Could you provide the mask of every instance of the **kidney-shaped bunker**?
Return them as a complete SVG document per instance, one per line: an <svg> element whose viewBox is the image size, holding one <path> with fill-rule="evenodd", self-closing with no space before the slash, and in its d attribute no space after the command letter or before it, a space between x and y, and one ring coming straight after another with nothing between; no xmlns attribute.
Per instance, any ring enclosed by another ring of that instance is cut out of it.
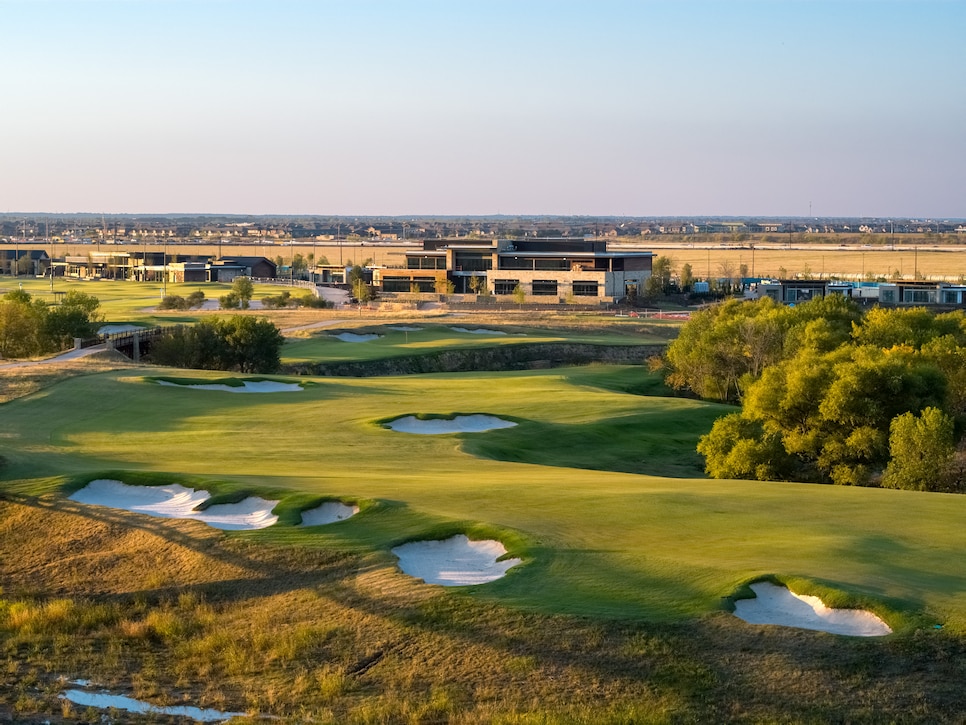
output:
<svg viewBox="0 0 966 725"><path fill-rule="evenodd" d="M355 505L348 505L340 501L327 501L312 509L305 510L301 512L301 526L310 526L330 524L347 519L359 512L359 506Z"/></svg>
<svg viewBox="0 0 966 725"><path fill-rule="evenodd" d="M385 425L395 431L414 434L433 435L456 433L477 432L513 427L518 424L491 415L473 414L474 415L457 416L450 418L438 418L422 419L412 415L395 419Z"/></svg>
<svg viewBox="0 0 966 725"><path fill-rule="evenodd" d="M68 497L72 500L84 504L102 506L165 518L190 519L202 521L212 527L225 530L261 529L272 525L278 520L271 512L279 502L266 500L258 497L248 497L237 503L212 505L203 510L196 510L197 506L211 497L207 491L188 488L175 484L163 486L143 486L129 485L117 480L97 479Z"/></svg>
<svg viewBox="0 0 966 725"><path fill-rule="evenodd" d="M784 587L767 582L756 582L750 586L757 596L753 599L742 599L735 602L735 616L751 624L773 624L854 636L882 636L892 633L891 628L875 614L862 610L828 608L818 597L796 594Z"/></svg>
<svg viewBox="0 0 966 725"><path fill-rule="evenodd" d="M471 541L464 535L457 535L444 540L427 540L410 542L393 548L391 552L398 557L400 570L427 583L449 586L475 585L489 582L503 577L508 569L520 563L520 558L497 560L508 552L501 542L493 540Z"/></svg>

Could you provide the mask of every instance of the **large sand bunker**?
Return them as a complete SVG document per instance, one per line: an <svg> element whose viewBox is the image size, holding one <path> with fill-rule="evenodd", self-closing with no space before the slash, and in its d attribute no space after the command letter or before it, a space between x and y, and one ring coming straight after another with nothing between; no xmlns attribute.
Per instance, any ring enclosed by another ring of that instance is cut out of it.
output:
<svg viewBox="0 0 966 725"><path fill-rule="evenodd" d="M864 610L830 609L818 597L796 594L784 587L766 582L757 582L750 586L757 596L753 599L742 599L735 602L735 616L751 624L773 624L854 636L882 636L892 633L891 628L873 613Z"/></svg>
<svg viewBox="0 0 966 725"><path fill-rule="evenodd" d="M110 479L97 479L72 494L69 498L79 503L101 506L145 514L156 517L198 520L220 530L244 530L265 528L277 522L278 518L271 513L279 501L270 501L256 497L249 497L237 503L212 505L201 511L196 510L197 506L210 498L209 492L184 487L178 484L171 484L163 486L136 486Z"/></svg>
<svg viewBox="0 0 966 725"><path fill-rule="evenodd" d="M455 433L478 432L513 427L518 424L494 416L478 414L463 416L457 416L451 419L438 418L426 419L421 419L411 415L396 419L385 425L395 431L415 434L432 435Z"/></svg>
<svg viewBox="0 0 966 725"><path fill-rule="evenodd" d="M184 384L167 381L159 380L160 385L188 388L198 390L212 390L236 393L261 393L294 392L304 390L299 384L265 380L257 381L245 380L241 386L235 386L224 384Z"/></svg>
<svg viewBox="0 0 966 725"><path fill-rule="evenodd" d="M303 511L301 514L301 526L307 526L326 525L347 519L358 513L360 509L356 504L351 506L338 501L328 501L315 508Z"/></svg>
<svg viewBox="0 0 966 725"><path fill-rule="evenodd" d="M350 333L346 332L331 336L343 342L356 343L367 342L379 339L382 335L374 334L366 334Z"/></svg>
<svg viewBox="0 0 966 725"><path fill-rule="evenodd" d="M452 330L456 332L470 334L493 335L506 335L506 332L497 330L482 328L471 329L462 327L451 327Z"/></svg>
<svg viewBox="0 0 966 725"><path fill-rule="evenodd" d="M501 542L493 540L471 541L464 535L457 535L448 539L410 542L393 548L391 552L398 557L400 570L427 583L448 586L476 585L502 578L507 570L522 561L515 558L496 561L507 552Z"/></svg>

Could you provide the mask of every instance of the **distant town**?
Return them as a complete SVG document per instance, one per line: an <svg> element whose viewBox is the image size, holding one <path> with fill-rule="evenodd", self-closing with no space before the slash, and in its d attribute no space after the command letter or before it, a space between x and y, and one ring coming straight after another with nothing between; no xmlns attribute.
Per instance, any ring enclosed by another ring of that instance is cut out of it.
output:
<svg viewBox="0 0 966 725"><path fill-rule="evenodd" d="M157 240L199 242L266 243L290 241L377 240L391 241L477 237L491 238L564 237L576 238L635 239L668 236L727 235L729 240L744 241L754 235L799 235L794 241L807 243L807 235L858 235L886 237L918 235L931 240L966 241L966 219L861 218L712 218L549 216L431 216L391 217L190 215L66 214L9 213L0 215L0 242L105 243L137 243ZM779 236L767 241L785 241Z"/></svg>

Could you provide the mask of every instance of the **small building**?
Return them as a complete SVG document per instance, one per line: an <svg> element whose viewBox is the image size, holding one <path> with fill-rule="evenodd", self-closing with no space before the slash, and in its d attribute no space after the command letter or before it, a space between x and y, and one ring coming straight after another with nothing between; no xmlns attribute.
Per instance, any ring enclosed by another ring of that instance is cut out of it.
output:
<svg viewBox="0 0 966 725"><path fill-rule="evenodd" d="M225 257L212 262L208 267L208 281L217 282L232 282L235 277L244 276L253 278L272 279L277 278L277 264L265 257Z"/></svg>

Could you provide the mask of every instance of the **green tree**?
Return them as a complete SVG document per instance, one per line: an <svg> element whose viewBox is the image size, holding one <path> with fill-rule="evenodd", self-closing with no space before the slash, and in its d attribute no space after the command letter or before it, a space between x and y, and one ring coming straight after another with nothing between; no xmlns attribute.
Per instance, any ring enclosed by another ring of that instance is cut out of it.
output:
<svg viewBox="0 0 966 725"><path fill-rule="evenodd" d="M680 276L680 286L683 292L690 292L694 282L693 270L691 264L685 263L687 264L682 265Z"/></svg>
<svg viewBox="0 0 966 725"><path fill-rule="evenodd" d="M0 303L0 357L9 358L28 357L42 353L45 347L42 333L44 318L43 311L35 304L18 299L9 299L9 293Z"/></svg>
<svg viewBox="0 0 966 725"><path fill-rule="evenodd" d="M156 364L195 369L229 370L247 373L274 373L280 365L280 352L284 339L277 327L270 321L248 316L232 316L228 317L206 318L191 327L178 327L154 342L149 357Z"/></svg>
<svg viewBox="0 0 966 725"><path fill-rule="evenodd" d="M352 283L352 289L354 298L361 304L365 304L372 300L374 297L373 291L370 285L365 282L365 279L361 277L356 277Z"/></svg>
<svg viewBox="0 0 966 725"><path fill-rule="evenodd" d="M254 293L254 286L252 280L247 277L241 276L234 279L231 292L236 295L243 309L247 309Z"/></svg>
<svg viewBox="0 0 966 725"><path fill-rule="evenodd" d="M514 288L511 294L514 300L517 304L521 306L525 303L526 299L526 294L524 289L521 284L518 283Z"/></svg>
<svg viewBox="0 0 966 725"><path fill-rule="evenodd" d="M953 420L940 409L927 406L919 416L909 412L893 418L890 426L889 447L891 458L882 479L884 487L923 491L937 491L948 490L945 480L955 452Z"/></svg>
<svg viewBox="0 0 966 725"><path fill-rule="evenodd" d="M304 273L308 270L308 263L305 257L300 253L296 253L292 259L292 272L294 277L301 278Z"/></svg>

